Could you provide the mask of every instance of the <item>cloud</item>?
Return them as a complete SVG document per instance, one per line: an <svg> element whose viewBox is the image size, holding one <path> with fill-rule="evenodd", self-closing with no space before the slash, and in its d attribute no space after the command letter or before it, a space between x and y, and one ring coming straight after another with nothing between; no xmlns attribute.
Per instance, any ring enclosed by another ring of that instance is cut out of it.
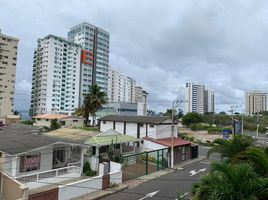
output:
<svg viewBox="0 0 268 200"><path fill-rule="evenodd" d="M268 7L268 2L263 0L244 0L230 1L220 0L216 1L212 0L172 0L168 1L160 0L150 0L146 1L138 0L127 1L121 0L103 0L95 1L91 0L69 1L67 5L64 0L25 0L17 1L1 0L0 23L3 32L20 38L17 72L17 82L20 83L24 80L31 84L32 58L37 39L51 33L66 37L69 28L83 21L96 25L110 32L110 64L132 77L150 93L149 100L152 107L159 110L169 107L173 98L183 98L184 84L188 81L203 83L215 90L217 110L228 110L231 104L241 104L244 100L244 92L248 90L267 90L268 80L267 66L268 62L268 17L267 13ZM19 89L19 83L15 89Z"/></svg>

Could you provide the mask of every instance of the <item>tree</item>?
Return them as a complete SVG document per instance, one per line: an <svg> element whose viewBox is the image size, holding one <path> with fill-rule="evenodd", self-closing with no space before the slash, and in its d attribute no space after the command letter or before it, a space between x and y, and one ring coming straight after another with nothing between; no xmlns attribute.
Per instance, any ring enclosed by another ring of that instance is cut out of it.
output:
<svg viewBox="0 0 268 200"><path fill-rule="evenodd" d="M15 115L19 115L20 113L20 112L16 110L12 113Z"/></svg>
<svg viewBox="0 0 268 200"><path fill-rule="evenodd" d="M93 123L92 124L94 128L94 126L95 116L97 111L101 109L103 106L103 105L107 103L107 96L106 92L100 90L102 89L96 84L95 84L90 87L90 92L84 96L84 102L82 107L77 109L75 113L75 114L79 116L83 116L85 119L85 126L88 126L88 120L90 113L93 119Z"/></svg>
<svg viewBox="0 0 268 200"><path fill-rule="evenodd" d="M182 124L188 127L192 124L197 123L201 123L203 120L202 116L199 114L195 112L192 112L188 113L182 117Z"/></svg>
<svg viewBox="0 0 268 200"><path fill-rule="evenodd" d="M233 160L237 159L238 154L245 151L248 147L253 145L254 140L248 136L236 135L234 135L230 140L218 139L217 139L213 142L214 146L208 151L208 157L213 153L220 153L223 160L225 157L231 161L235 161Z"/></svg>
<svg viewBox="0 0 268 200"><path fill-rule="evenodd" d="M268 149L268 148L264 149L263 149L259 147L248 147L246 150L246 151L239 155L239 159L243 162L249 162L252 166L254 168L255 172L262 176L268 177L268 155L266 152Z"/></svg>
<svg viewBox="0 0 268 200"><path fill-rule="evenodd" d="M224 111L219 112L220 115L224 115L228 114Z"/></svg>
<svg viewBox="0 0 268 200"><path fill-rule="evenodd" d="M61 126L57 119L52 119L50 122L50 128L49 129L50 131L55 130L60 128Z"/></svg>
<svg viewBox="0 0 268 200"><path fill-rule="evenodd" d="M229 163L211 163L211 170L210 174L201 178L201 182L198 183L193 186L192 191L194 195L193 200L224 200L228 199L237 200L247 200L245 199L253 200L257 199L262 200L267 199L268 195L268 179L258 176L250 165L245 163L239 164L234 165Z"/></svg>

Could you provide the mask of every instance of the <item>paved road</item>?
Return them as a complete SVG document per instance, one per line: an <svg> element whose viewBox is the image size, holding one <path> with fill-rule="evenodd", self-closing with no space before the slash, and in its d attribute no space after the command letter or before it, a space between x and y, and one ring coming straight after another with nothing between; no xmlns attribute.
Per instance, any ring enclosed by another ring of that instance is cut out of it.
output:
<svg viewBox="0 0 268 200"><path fill-rule="evenodd" d="M203 157L206 158L207 156L207 154L208 150L212 147L210 147L199 145L198 152L199 150L199 157ZM221 160L220 154L216 153L214 153L210 155L210 160Z"/></svg>
<svg viewBox="0 0 268 200"><path fill-rule="evenodd" d="M200 177L201 176L208 173L210 164L209 162L199 161L195 162L184 166L184 170L174 172L149 181L142 184L134 188L125 190L105 198L102 200L144 200L142 199L149 200L156 200L173 199L173 200L177 198L177 191L181 194L185 194L185 198L189 200L191 192L191 187L193 183L197 182ZM154 196L146 198L146 194L150 194Z"/></svg>

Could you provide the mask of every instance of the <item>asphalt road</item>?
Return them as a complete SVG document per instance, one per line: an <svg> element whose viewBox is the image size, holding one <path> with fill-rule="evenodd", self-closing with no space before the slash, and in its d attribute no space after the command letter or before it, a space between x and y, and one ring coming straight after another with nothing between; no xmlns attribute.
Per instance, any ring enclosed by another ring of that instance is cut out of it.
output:
<svg viewBox="0 0 268 200"><path fill-rule="evenodd" d="M209 162L199 161L195 162L187 165L185 165L183 170L179 171L174 171L174 172L149 181L142 184L134 188L125 190L102 199L105 200L141 200L145 199L152 200L158 200L171 199L176 200L178 191L180 195L185 195L185 199L190 199L191 191L192 184L198 181L201 176L208 173L210 164ZM152 197L148 196L152 195Z"/></svg>

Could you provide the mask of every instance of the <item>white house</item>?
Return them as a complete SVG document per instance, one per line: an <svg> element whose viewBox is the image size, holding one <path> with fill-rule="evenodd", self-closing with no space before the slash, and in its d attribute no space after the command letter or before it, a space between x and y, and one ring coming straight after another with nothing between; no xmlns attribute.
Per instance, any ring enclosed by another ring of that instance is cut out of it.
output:
<svg viewBox="0 0 268 200"><path fill-rule="evenodd" d="M34 125L39 126L45 126L49 127L51 122L51 120L56 119L58 120L62 127L83 127L84 119L79 117L75 117L70 115L56 114L44 114L42 115L34 116L33 118L35 121Z"/></svg>
<svg viewBox="0 0 268 200"><path fill-rule="evenodd" d="M109 115L111 116L106 116L99 119L99 121L100 131L103 132L107 130L112 129L122 134L125 134L133 136L137 138L142 138L149 137L155 139L167 138L172 136L172 120L170 117L142 116L127 116L113 115ZM176 120L174 123L174 137L177 137L177 126L178 122Z"/></svg>

